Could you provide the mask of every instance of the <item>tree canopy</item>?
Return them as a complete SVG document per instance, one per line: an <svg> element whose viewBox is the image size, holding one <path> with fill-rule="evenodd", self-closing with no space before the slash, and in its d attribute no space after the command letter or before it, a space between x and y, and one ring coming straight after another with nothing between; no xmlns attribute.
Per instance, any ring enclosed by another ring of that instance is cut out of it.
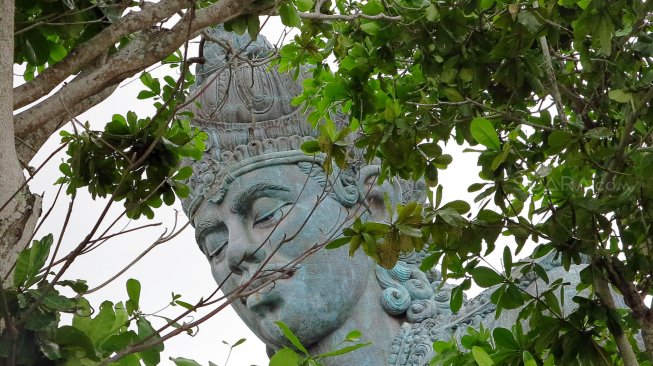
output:
<svg viewBox="0 0 653 366"><path fill-rule="evenodd" d="M428 205L411 204L394 208L396 221L385 224L357 224L329 247L349 245L351 254L360 249L386 268L395 264L401 251L428 250L423 270L437 265L445 278L460 280L452 295L451 310L460 309L464 292L473 282L482 288L497 286L492 298L499 310L522 307L530 329L471 331L459 348L452 343L436 342L436 364L615 364L635 365L653 362L653 312L649 301L652 289L653 146L650 104L653 93L651 2L635 0L551 0L529 1L475 0L443 1L413 0L195 1L164 0L155 2L65 0L61 2L4 0L1 22L3 52L1 105L0 250L2 257L0 299L3 320L0 356L15 364L30 364L42 360L81 360L82 364L157 364L162 341L189 328L172 321L165 336L138 313L139 283L128 282L129 302L105 304L92 317L83 301L84 283L58 281L75 257L101 236L95 227L51 276L47 258L55 238L49 235L28 245L40 212L39 199L26 190L22 167L62 124L106 98L121 81L160 61L178 65L181 77L159 80L144 72L140 78L145 88L139 97L152 100L158 111L152 116L116 115L100 132L82 124L62 137L70 158L61 165L62 183L69 194L85 187L94 195L124 202L126 216L153 216L152 208L186 195L188 170L177 168L181 157L197 157L203 149L203 135L189 125L190 114L179 112L193 78L188 66L202 58L178 49L209 25L222 23L233 32L257 34L262 14L278 15L285 24L301 31L274 56L280 68L295 73L306 63L313 65L302 95L295 99L322 135L303 147L308 153L325 152L335 165L345 166L352 145L366 150L366 159L382 161L382 178L424 179L432 189ZM577 311L562 315L559 292L569 290L561 280L535 298L519 289L517 277L530 272L549 283L546 273L534 259L553 252L567 270L573 264L588 264L580 274L585 294L576 296ZM469 185L469 192L478 192L474 202L447 201L437 174L453 161L447 147L456 143L478 153L477 173L482 182ZM9 88L9 64L26 64L25 84ZM349 114L349 128L339 132L330 118L335 113ZM496 250L502 251L503 269L490 266L483 259ZM538 243L533 255L525 260L516 260L528 239ZM76 312L72 325L59 325L58 312ZM56 292L60 286L70 287L81 296L71 299ZM510 237L517 245L495 248L499 235ZM610 289L623 296L626 309L616 307ZM311 358L284 351L294 365Z"/></svg>

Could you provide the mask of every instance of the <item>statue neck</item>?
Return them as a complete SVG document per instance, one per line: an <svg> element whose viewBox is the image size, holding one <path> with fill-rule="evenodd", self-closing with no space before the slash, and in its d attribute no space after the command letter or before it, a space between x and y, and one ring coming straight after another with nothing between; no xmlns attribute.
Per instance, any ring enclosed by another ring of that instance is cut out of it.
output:
<svg viewBox="0 0 653 366"><path fill-rule="evenodd" d="M370 264L370 267L366 289L343 325L309 350L311 354L317 355L355 344L348 342L339 345L350 331L355 329L362 332L361 343L369 342L373 344L349 353L326 359L322 363L326 366L347 366L351 365L370 366L387 366L390 353L391 343L396 334L400 331L404 319L392 317L381 308L380 302L382 291L376 280L374 272L374 264Z"/></svg>

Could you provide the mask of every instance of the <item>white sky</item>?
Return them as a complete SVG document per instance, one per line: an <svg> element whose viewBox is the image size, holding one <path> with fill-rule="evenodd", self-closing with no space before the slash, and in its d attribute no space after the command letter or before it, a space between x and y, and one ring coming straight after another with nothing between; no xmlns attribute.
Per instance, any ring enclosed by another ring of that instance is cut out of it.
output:
<svg viewBox="0 0 653 366"><path fill-rule="evenodd" d="M191 303L209 295L216 287L206 259L196 246L191 227L171 241L156 248L124 274L103 289L88 296L96 309L103 300L120 301L128 300L124 284L128 278L136 278L142 283L141 306L143 313L153 313L165 307L170 301L172 292L182 295L182 300ZM229 307L201 325L197 334L192 337L185 334L180 335L167 342L162 357L162 365L172 364L167 357L185 357L194 359L204 365L210 360L220 366L224 366L229 349L222 341L233 343L242 338L247 338L246 342L233 350L228 365L267 365L268 361L264 346L245 326ZM135 222L124 220L116 227L132 228L149 223L163 221L165 225L140 231L120 237L75 261L63 278L70 279L85 278L92 288L110 278L153 242L163 231L163 227L172 225L176 209L179 213L179 222L183 224L187 221L177 200L173 208L164 206L156 212L155 220L141 219ZM141 101L135 98L141 88L140 81L126 82L107 100L78 118L81 122L89 121L98 128L110 120L114 113L125 114L129 109L143 117L152 112L151 100ZM445 202L457 199L471 200L472 196L465 191L469 185L480 180L476 175L476 154L462 153L462 148L452 144L444 149L455 157L449 169L440 172L440 181L445 187ZM107 201L92 201L85 189L80 189L68 230L64 237L59 257L73 249L90 229ZM47 164L30 185L33 192L45 195L43 208L44 212L51 206L57 188L51 184L60 176L58 166L65 155L61 154ZM56 242L67 210L69 196L61 196L54 210L35 238L39 238L48 233L53 233ZM262 31L272 42L276 42L282 27L277 19L272 19ZM54 136L35 158L31 165L36 167L57 145L60 137ZM179 306L167 308L158 314L171 318L183 311ZM122 204L117 204L108 217L112 220L121 212ZM200 317L201 312L187 319L191 321ZM23 79L18 77L16 83Z"/></svg>

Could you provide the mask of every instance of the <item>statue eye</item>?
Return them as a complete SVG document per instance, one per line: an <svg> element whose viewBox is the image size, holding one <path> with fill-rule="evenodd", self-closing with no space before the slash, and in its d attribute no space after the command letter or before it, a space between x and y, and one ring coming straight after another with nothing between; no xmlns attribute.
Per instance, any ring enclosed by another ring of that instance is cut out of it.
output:
<svg viewBox="0 0 653 366"><path fill-rule="evenodd" d="M254 220L254 226L261 227L267 227L275 225L284 217L285 212L284 208L292 204L287 203L283 203L270 210L261 211L255 215Z"/></svg>
<svg viewBox="0 0 653 366"><path fill-rule="evenodd" d="M227 246L229 240L225 240L223 236L215 233L211 233L206 236L205 240L205 244L207 251L207 256L210 258L214 258L221 259L223 253Z"/></svg>

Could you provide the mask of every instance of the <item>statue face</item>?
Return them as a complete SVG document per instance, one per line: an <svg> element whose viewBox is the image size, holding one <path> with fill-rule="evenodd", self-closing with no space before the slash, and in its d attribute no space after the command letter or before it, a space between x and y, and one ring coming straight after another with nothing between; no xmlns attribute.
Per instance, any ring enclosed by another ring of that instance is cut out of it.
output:
<svg viewBox="0 0 653 366"><path fill-rule="evenodd" d="M207 202L197 213L194 220L200 246L209 259L213 275L218 284L224 282L223 293L229 294L251 278L262 267L259 277L273 273L295 260L315 246L338 236L350 213L335 199L323 194L324 190L317 181L301 171L297 164L266 166L239 176L231 183L223 201L219 203ZM373 283L373 266L364 255L349 258L339 250L319 250L297 263L287 275L246 298L236 299L232 304L239 315L268 346L279 348L287 343L274 321L283 321L294 331L305 345L310 346L340 327L368 285ZM317 207L318 197L323 197Z"/></svg>

